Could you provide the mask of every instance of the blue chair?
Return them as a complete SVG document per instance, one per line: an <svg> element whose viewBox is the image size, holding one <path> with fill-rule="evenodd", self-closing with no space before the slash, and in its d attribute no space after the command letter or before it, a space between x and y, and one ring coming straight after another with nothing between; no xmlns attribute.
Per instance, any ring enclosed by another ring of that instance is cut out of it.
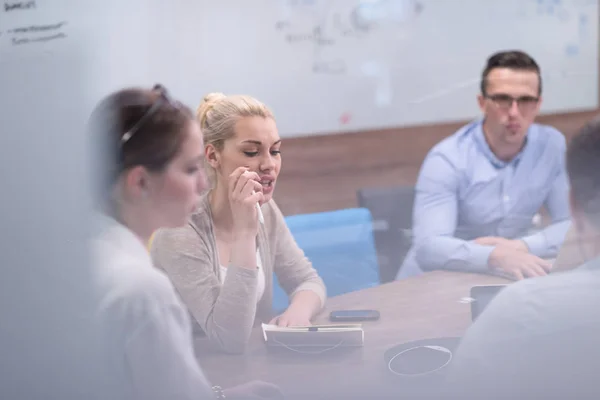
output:
<svg viewBox="0 0 600 400"><path fill-rule="evenodd" d="M375 286L379 284L379 269L377 255L373 235L372 217L370 211L366 208L350 208L336 211L294 215L285 218L287 225L299 246L310 260L327 286L328 297ZM285 309L289 303L287 295L274 277L273 309L277 311Z"/></svg>

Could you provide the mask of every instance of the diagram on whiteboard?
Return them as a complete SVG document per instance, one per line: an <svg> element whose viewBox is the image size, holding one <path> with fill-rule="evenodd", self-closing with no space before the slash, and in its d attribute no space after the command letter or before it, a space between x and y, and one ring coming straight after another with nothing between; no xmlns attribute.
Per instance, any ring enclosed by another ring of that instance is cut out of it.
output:
<svg viewBox="0 0 600 400"><path fill-rule="evenodd" d="M294 53L299 70L313 76L315 80L348 92L366 102L357 109L372 107L370 115L379 115L381 119L389 119L389 115L379 114L393 106L395 117L418 122L435 109L436 118L444 119L476 112L475 96L479 85L481 70L488 56L499 50L520 49L531 53L542 66L542 75L549 93L560 91L584 79L595 79L598 29L597 14L598 0L522 0L498 1L464 0L460 5L469 10L466 16L455 1L427 0L287 0L279 2L280 8L274 24L274 31L282 44ZM343 125L357 125L360 117L356 107L347 106L337 109L337 122ZM561 100L553 95L545 99L546 108L558 109ZM586 91L578 94L578 98L598 98Z"/></svg>
<svg viewBox="0 0 600 400"><path fill-rule="evenodd" d="M498 51L521 50L531 54L541 67L543 83L542 113L566 112L598 108L598 16L600 0L270 0L262 2L242 2L238 0L152 1L152 5L142 6L143 0L137 0L147 16L142 18L138 9L136 23L132 25L130 15L116 12L121 29L112 31L112 45L105 39L106 68L113 67L120 82L134 81L143 67L146 76L159 79L190 104L197 104L202 92L249 93L273 107L282 136L308 135L326 132L344 132L465 120L481 115L477 103L482 71L488 58ZM136 50L134 58L122 43L126 41ZM123 59L136 68L123 68ZM152 60L138 65L135 60Z"/></svg>
<svg viewBox="0 0 600 400"><path fill-rule="evenodd" d="M294 0L285 0L282 6L282 18L275 23L275 29L280 32L284 40L291 45L308 45L313 47L314 56L312 67L313 73L340 74L346 73L348 69L348 62L347 57L335 56L335 47L346 46L360 46L365 44L363 39L392 30L398 31L403 29L420 15L423 9L422 3L418 0L334 1Z"/></svg>

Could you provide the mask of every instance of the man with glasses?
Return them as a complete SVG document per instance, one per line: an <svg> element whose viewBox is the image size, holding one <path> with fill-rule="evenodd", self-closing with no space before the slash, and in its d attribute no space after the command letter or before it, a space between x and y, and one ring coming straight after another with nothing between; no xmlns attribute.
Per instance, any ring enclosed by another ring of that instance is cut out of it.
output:
<svg viewBox="0 0 600 400"><path fill-rule="evenodd" d="M564 163L566 144L564 136L554 128L533 123L541 105L542 81L538 64L528 55L519 51L506 51L491 55L483 72L478 103L485 117L464 127L432 148L424 161L417 181L413 220L413 246L398 274L399 279L428 270L445 269L458 271L489 272L518 279L546 275L552 266L546 259L555 257L569 227L568 183ZM540 231L532 233L532 220L543 206L551 216L551 225Z"/></svg>

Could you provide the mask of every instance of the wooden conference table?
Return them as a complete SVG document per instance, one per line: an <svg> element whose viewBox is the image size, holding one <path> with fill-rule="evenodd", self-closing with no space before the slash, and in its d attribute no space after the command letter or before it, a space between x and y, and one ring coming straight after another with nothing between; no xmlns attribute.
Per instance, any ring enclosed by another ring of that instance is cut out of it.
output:
<svg viewBox="0 0 600 400"><path fill-rule="evenodd" d="M380 321L362 323L365 334L363 347L336 352L319 354L299 354L284 350L275 352L266 347L260 328L255 328L248 350L242 355L229 355L212 350L206 338L196 338L196 348L201 366L212 383L227 387L258 379L274 383L280 386L288 398L351 398L355 397L378 398L389 396L402 397L403 390L406 386L388 371L384 359L385 351L397 344L422 339L444 337L461 337L471 323L470 304L463 299L469 296L471 286L477 285L510 283L506 279L485 275L435 271L420 276L330 298L325 309L314 323L328 323L329 311L345 309L375 309L381 311Z"/></svg>

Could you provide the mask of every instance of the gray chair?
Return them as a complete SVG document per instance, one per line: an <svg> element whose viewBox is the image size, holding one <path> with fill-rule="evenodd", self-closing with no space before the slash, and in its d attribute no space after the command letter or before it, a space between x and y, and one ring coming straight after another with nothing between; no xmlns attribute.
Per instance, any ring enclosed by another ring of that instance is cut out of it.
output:
<svg viewBox="0 0 600 400"><path fill-rule="evenodd" d="M358 206L370 209L373 220L373 229L375 244L377 251L380 270L379 274L381 282L385 283L394 280L402 263L412 244L412 216L415 191L413 186L398 186L394 187L364 188L357 191Z"/></svg>

